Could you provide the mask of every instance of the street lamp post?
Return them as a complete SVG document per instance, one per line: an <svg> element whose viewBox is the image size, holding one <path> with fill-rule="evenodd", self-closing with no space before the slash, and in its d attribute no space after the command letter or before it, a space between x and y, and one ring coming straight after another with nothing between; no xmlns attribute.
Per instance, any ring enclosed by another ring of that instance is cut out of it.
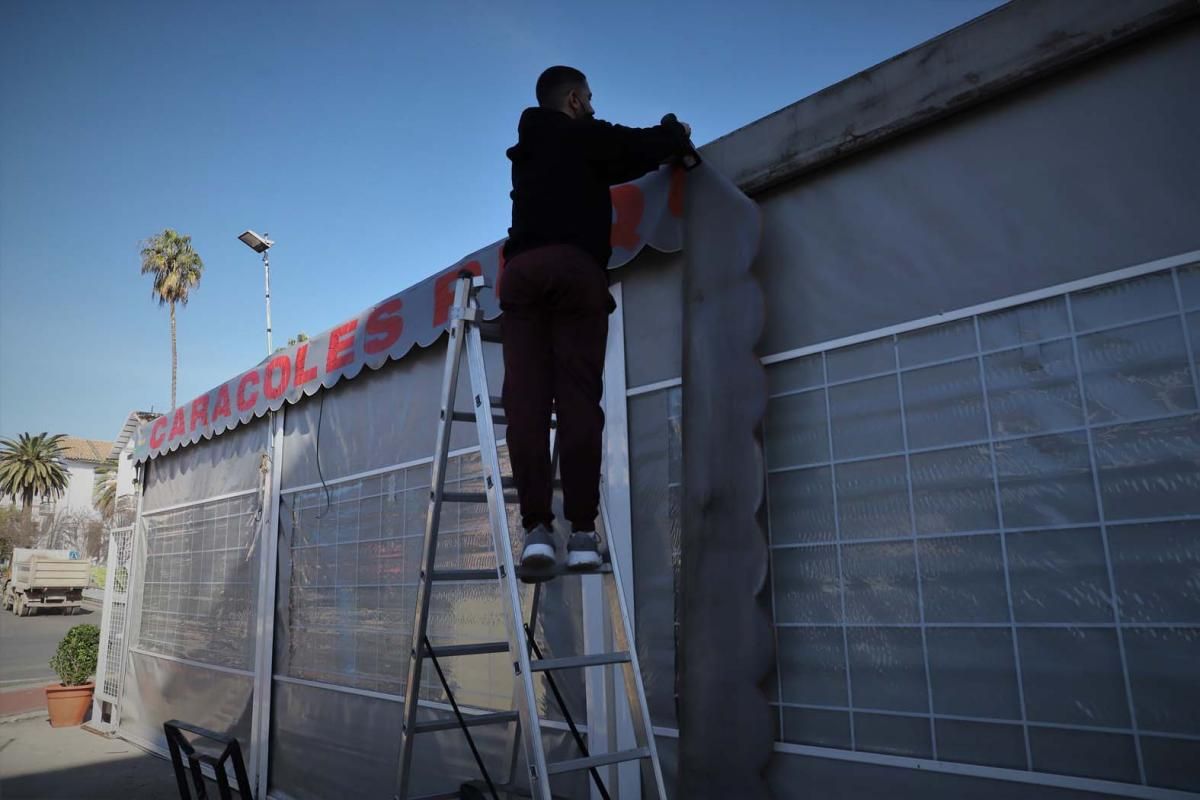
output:
<svg viewBox="0 0 1200 800"><path fill-rule="evenodd" d="M256 252L263 255L265 292L267 350L269 355L273 352L270 301L269 251L274 242L267 238L268 234L260 235L250 230L246 230L237 238Z"/></svg>

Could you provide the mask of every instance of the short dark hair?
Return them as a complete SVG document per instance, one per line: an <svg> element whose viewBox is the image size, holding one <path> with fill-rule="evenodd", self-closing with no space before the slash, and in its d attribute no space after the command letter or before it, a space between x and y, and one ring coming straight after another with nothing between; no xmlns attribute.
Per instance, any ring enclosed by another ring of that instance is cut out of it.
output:
<svg viewBox="0 0 1200 800"><path fill-rule="evenodd" d="M536 97L540 106L544 108L555 108L559 106L565 96L569 91L586 83L586 76L580 70L567 66L558 65L548 68L539 77L536 86Z"/></svg>

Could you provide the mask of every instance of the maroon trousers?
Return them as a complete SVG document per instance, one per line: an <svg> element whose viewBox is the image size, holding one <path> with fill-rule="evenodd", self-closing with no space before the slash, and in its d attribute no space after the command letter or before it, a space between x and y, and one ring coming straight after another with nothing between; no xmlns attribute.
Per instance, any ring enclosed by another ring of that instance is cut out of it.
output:
<svg viewBox="0 0 1200 800"><path fill-rule="evenodd" d="M507 439L523 524L527 530L541 523L552 523L552 472L549 437L552 403L557 403L557 430L565 515L575 531L594 531L599 502L599 484L604 418L601 402L609 314L614 308L603 268L581 249L568 245L550 245L521 253L506 263L499 288L505 371L502 399L508 422Z"/></svg>

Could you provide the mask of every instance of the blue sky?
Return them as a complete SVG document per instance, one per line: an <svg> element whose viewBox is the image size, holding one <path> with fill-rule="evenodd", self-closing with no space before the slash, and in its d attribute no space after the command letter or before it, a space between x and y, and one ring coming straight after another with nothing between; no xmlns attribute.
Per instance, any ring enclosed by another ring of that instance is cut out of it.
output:
<svg viewBox="0 0 1200 800"><path fill-rule="evenodd" d="M313 335L504 235L509 222L509 171L505 153L541 68L568 63L588 73L598 116L623 124L652 125L668 110L692 124L696 143L712 140L996 7L998 0L700 2L678 11L674 2L538 3L438 2L185 2L6 0L0 4L0 435L42 430L112 440L130 410L169 406L170 356L167 313L151 300L149 278L139 275L138 242L168 226L189 234L206 265L202 283L178 319L180 403L260 361L265 351L261 261L234 237L247 227L272 236L272 312L277 345L301 330Z"/></svg>

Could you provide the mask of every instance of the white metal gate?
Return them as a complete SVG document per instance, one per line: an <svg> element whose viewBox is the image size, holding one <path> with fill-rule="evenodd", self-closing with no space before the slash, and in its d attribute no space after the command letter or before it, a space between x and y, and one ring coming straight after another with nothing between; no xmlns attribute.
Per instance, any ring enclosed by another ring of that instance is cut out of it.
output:
<svg viewBox="0 0 1200 800"><path fill-rule="evenodd" d="M92 719L94 725L116 728L117 718L115 710L120 698L124 672L123 667L127 647L128 599L132 579L133 525L114 529L110 533L107 564L107 576L101 625L100 647Z"/></svg>

